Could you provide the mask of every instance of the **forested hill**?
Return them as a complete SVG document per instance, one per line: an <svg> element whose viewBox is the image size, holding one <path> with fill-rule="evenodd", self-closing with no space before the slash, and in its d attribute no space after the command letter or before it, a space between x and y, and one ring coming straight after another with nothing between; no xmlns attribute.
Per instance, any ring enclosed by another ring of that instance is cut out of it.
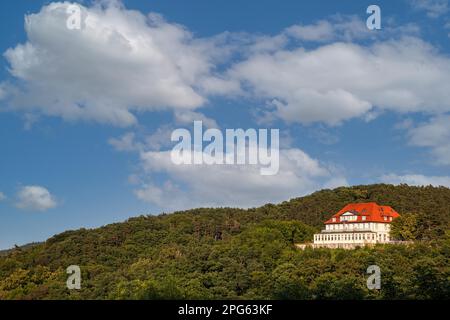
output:
<svg viewBox="0 0 450 320"><path fill-rule="evenodd" d="M22 248L16 248L0 257L0 299L164 299L168 298L187 299L228 299L232 298L263 299L349 299L358 298L391 299L395 298L410 299L444 298L450 295L450 272L449 267L450 245L450 189L442 187L416 187L378 184L320 191L305 197L298 198L275 205L271 204L248 210L227 208L213 209L198 209L157 216L141 216L93 230L68 231L50 238L44 243ZM371 201L391 206L402 215L395 223L393 232L398 239L417 240L413 246L380 245L374 248L363 248L349 251L324 249L299 251L294 248L293 243L311 241L312 235L322 227L324 221L348 203ZM366 268L372 264L380 265L383 274L381 291L371 291L366 288ZM71 265L79 265L82 272L82 289L69 291L66 287L66 268Z"/></svg>

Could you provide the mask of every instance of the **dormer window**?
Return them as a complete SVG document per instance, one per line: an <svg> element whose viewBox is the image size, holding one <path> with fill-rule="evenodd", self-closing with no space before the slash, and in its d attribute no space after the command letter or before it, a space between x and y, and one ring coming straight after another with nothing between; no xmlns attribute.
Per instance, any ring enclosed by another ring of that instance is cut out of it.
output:
<svg viewBox="0 0 450 320"><path fill-rule="evenodd" d="M336 218L332 218L332 222L336 222Z"/></svg>
<svg viewBox="0 0 450 320"><path fill-rule="evenodd" d="M343 214L340 217L340 221L356 221L357 219L357 215L351 212L347 212Z"/></svg>

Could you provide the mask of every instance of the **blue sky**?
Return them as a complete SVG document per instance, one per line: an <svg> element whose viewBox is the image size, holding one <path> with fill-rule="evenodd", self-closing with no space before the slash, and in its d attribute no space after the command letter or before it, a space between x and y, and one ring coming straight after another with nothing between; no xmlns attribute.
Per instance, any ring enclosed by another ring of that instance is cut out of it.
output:
<svg viewBox="0 0 450 320"><path fill-rule="evenodd" d="M0 71L0 248L42 240L68 229L89 228L127 219L132 216L203 206L231 206L246 207L285 200L324 188L377 182L440 185L450 186L450 115L450 6L446 0L378 1L382 16L382 30L369 31L365 26L366 9L373 1L260 1L176 0L80 2L86 16L94 18L80 30L68 30L65 24L67 3L19 0L1 2ZM230 128L280 128L282 151L279 176L263 178L251 168L197 167L180 169L168 163L166 156L171 147L170 132L178 127L191 128L193 120L202 120L207 127Z"/></svg>

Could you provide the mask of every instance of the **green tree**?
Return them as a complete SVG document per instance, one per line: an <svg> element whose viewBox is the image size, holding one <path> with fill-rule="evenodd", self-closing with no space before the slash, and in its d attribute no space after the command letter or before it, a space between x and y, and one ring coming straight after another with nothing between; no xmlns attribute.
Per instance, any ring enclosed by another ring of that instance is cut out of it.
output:
<svg viewBox="0 0 450 320"><path fill-rule="evenodd" d="M394 220L391 225L391 233L390 231L391 238L404 241L409 240L416 240L418 236L418 215L414 213L404 213L399 217Z"/></svg>

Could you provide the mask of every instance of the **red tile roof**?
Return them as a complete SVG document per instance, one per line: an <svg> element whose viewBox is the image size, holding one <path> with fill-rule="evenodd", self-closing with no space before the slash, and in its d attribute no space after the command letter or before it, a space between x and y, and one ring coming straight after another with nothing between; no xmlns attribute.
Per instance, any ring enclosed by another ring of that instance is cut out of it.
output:
<svg viewBox="0 0 450 320"><path fill-rule="evenodd" d="M374 202L367 203L356 203L348 204L331 218L324 223L326 224L347 223L370 222L378 222L389 223L395 218L400 216L396 211L389 206L381 206ZM339 217L347 212L350 212L355 214L357 216L356 220L348 221L340 221ZM337 219L333 223L333 218ZM365 216L365 220L361 219ZM389 219L390 216L392 219ZM385 220L384 218L388 218Z"/></svg>

